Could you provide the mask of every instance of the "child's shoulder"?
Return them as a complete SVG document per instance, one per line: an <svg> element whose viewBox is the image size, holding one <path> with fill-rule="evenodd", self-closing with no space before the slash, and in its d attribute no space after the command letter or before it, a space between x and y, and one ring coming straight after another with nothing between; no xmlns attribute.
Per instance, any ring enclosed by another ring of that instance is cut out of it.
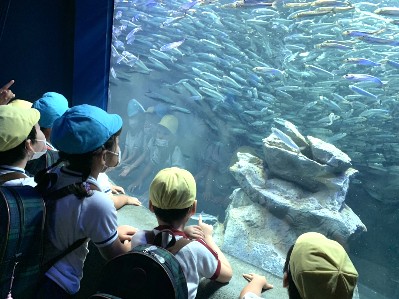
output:
<svg viewBox="0 0 399 299"><path fill-rule="evenodd" d="M184 247L187 250L191 251L192 254L197 256L200 257L208 257L213 256L217 259L218 258L217 253L208 246L205 241L201 239L196 239L198 240L194 240Z"/></svg>

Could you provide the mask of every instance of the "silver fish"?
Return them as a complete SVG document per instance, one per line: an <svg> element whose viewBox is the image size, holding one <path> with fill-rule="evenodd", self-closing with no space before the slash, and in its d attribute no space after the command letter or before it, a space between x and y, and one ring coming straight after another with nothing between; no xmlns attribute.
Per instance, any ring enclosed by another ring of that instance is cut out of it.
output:
<svg viewBox="0 0 399 299"><path fill-rule="evenodd" d="M288 147L294 151L298 153L302 152L301 151L300 149L292 139L287 135L280 130L276 128L272 127L271 129L274 135L279 139Z"/></svg>
<svg viewBox="0 0 399 299"><path fill-rule="evenodd" d="M200 213L196 213L191 216L190 219L195 220L199 220L200 216L201 216L203 222L214 222L212 223L218 222L218 217L210 214L204 213L203 211Z"/></svg>

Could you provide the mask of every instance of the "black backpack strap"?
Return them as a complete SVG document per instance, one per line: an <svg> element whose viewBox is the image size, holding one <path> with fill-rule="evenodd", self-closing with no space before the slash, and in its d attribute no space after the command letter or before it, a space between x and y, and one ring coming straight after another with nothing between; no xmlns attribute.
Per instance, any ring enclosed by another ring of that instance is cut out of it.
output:
<svg viewBox="0 0 399 299"><path fill-rule="evenodd" d="M64 197L73 193L72 190L72 186L73 186L72 184L63 187L57 190L44 194L45 201L51 200L54 201Z"/></svg>
<svg viewBox="0 0 399 299"><path fill-rule="evenodd" d="M192 240L184 238L180 238L182 239L177 240L173 246L166 249L170 252L174 255L175 255L185 246L192 242Z"/></svg>
<svg viewBox="0 0 399 299"><path fill-rule="evenodd" d="M166 229L161 231L157 234L155 235L154 231L147 231L145 232L146 238L148 244L152 244L163 248L167 250L173 254L174 255L178 253L183 247L189 244L192 240L184 238L185 237L178 239L180 240L176 240L175 236L171 230Z"/></svg>
<svg viewBox="0 0 399 299"><path fill-rule="evenodd" d="M73 251L85 243L88 239L89 238L81 238L76 241L61 253L58 255L45 262L42 268L43 273L47 272L54 264ZM44 198L46 202L49 201L55 201L66 196L70 194L73 194L73 190L76 186L75 184L72 184L65 186L57 190L44 194ZM98 188L92 184L89 183L91 189L97 189L98 191Z"/></svg>
<svg viewBox="0 0 399 299"><path fill-rule="evenodd" d="M11 172L1 175L0 181L0 185L1 185L7 182L7 181L19 179L26 178L28 177L22 173L18 172Z"/></svg>
<svg viewBox="0 0 399 299"><path fill-rule="evenodd" d="M83 239L79 239L76 241L70 246L60 254L54 257L45 263L42 267L43 274L44 273L46 273L54 264L73 251L85 243L88 239L89 238L81 238Z"/></svg>
<svg viewBox="0 0 399 299"><path fill-rule="evenodd" d="M172 231L167 229L161 231L154 236L154 240L152 244L163 248L166 249L175 245L176 241L176 239Z"/></svg>
<svg viewBox="0 0 399 299"><path fill-rule="evenodd" d="M154 244L155 234L152 230L150 231L145 231L145 235L147 243L148 244Z"/></svg>
<svg viewBox="0 0 399 299"><path fill-rule="evenodd" d="M78 186L75 184L70 184L54 191L52 191L48 193L43 194L45 201L51 200L52 201L57 200L71 194L74 194L74 188L75 190ZM93 184L89 183L85 183L89 185L90 190L94 190L101 191L98 187Z"/></svg>

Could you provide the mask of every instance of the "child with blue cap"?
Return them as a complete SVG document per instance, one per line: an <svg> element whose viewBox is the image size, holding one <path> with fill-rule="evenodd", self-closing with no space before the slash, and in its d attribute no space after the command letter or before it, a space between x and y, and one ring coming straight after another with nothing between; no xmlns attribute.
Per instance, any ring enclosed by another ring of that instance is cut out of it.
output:
<svg viewBox="0 0 399 299"><path fill-rule="evenodd" d="M51 143L51 134L53 125L56 119L62 116L68 109L68 100L61 94L54 92L46 92L42 97L33 103L32 107L38 110L41 116L39 122L40 127L46 137L47 147L47 151L46 155L33 161L29 161L26 168L27 172L34 175L39 171L48 167L59 159L58 150ZM99 174L99 176L97 180L103 192L107 193L109 197L112 199L117 210L127 204L137 205L141 205L140 201L137 198L126 195L122 187L117 186L111 183L107 175L104 172Z"/></svg>
<svg viewBox="0 0 399 299"><path fill-rule="evenodd" d="M61 94L54 92L46 92L41 98L37 100L33 103L32 107L36 109L41 113L41 117L39 123L41 129L45 135L48 142L48 147L53 150L50 140L51 129L55 120L65 113L68 108L68 100Z"/></svg>
<svg viewBox="0 0 399 299"><path fill-rule="evenodd" d="M47 230L49 241L60 253L77 241L86 238L86 242L55 263L46 273L36 298L70 298L80 289L80 281L83 275L83 266L88 250L88 240L92 241L99 250L104 258L108 260L130 250L130 242L122 243L130 238L137 230L129 226L118 227L116 210L113 204L104 193L100 191L97 179L100 173L109 167L115 167L119 160L119 137L122 126L122 120L120 116L115 114L110 114L99 108L89 105L80 105L69 109L54 122L51 134L51 139L54 145L59 151L60 159L56 164L63 162L64 166L60 168L53 168L46 172L38 173L35 178L38 184L38 189L45 193L61 190L67 186L70 192L53 202L52 206L48 214L49 218Z"/></svg>
<svg viewBox="0 0 399 299"><path fill-rule="evenodd" d="M140 103L135 99L131 99L128 104L128 108L127 111L129 119L128 120L129 128L126 134L124 149L122 152L121 163L126 164L136 160L141 153L143 149L144 138L143 125L143 121L144 109Z"/></svg>
<svg viewBox="0 0 399 299"><path fill-rule="evenodd" d="M32 107L40 112L40 118L39 123L41 131L44 133L46 142L47 150L46 154L38 159L28 162L26 167L26 171L32 175L34 175L39 171L48 167L58 160L58 152L51 143L50 138L51 131L54 121L64 113L68 108L68 102L66 98L62 95L58 93L54 92L46 92L41 98L37 100L33 103Z"/></svg>

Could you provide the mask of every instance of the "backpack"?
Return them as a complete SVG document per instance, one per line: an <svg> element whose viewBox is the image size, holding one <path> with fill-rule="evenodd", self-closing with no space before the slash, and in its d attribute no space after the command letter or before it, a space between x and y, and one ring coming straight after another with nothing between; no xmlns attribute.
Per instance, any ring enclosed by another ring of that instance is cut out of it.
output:
<svg viewBox="0 0 399 299"><path fill-rule="evenodd" d="M0 247L0 299L6 298L11 291L15 298L31 298L34 294L34 287L38 283L36 279L40 273L40 267L43 257L45 210L45 206L42 197L33 187L25 186L20 186L16 187L0 187L0 234L1 238Z"/></svg>
<svg viewBox="0 0 399 299"><path fill-rule="evenodd" d="M147 240L153 240L149 244L136 246L129 252L116 257L110 260L103 268L100 275L98 294L92 296L100 295L104 297L92 297L95 298L113 298L105 296L112 296L123 299L153 299L157 298L170 299L188 299L188 290L185 275L178 261L174 255L192 240L182 238L176 241L175 237L170 230L163 230L155 236L152 231L147 232ZM167 245L163 241L167 240Z"/></svg>
<svg viewBox="0 0 399 299"><path fill-rule="evenodd" d="M30 186L0 186L0 298L2 299L12 295L15 299L24 298L33 298L36 293L36 289L45 272L56 262L70 252L82 245L86 239L82 239L78 240L61 253L57 252L51 259L45 261L44 250L49 247L45 232L46 210L46 203L41 194L34 188ZM50 194L49 199L55 200L65 195L60 193L58 198Z"/></svg>

